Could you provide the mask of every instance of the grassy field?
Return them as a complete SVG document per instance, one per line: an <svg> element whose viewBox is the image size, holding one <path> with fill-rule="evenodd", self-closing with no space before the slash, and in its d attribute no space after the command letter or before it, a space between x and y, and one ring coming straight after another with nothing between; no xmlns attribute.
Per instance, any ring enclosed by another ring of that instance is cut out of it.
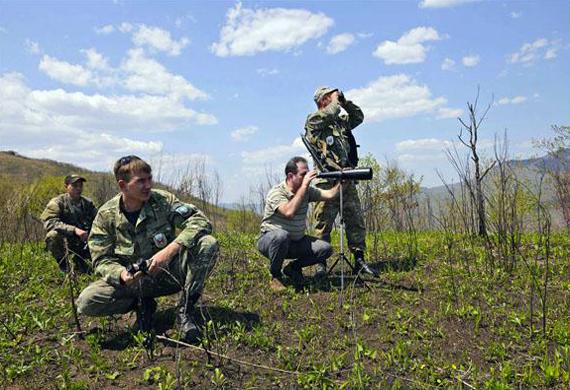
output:
<svg viewBox="0 0 570 390"><path fill-rule="evenodd" d="M436 233L419 233L416 242L403 233L385 233L369 238L371 261L382 271L379 280L366 279L365 284L348 274L347 266L339 266L324 284L314 283L309 268L306 287L298 292L292 287L280 295L270 291L267 261L256 252L254 235L217 234L222 246L221 257L208 283L200 306L206 329L202 346L190 348L156 338L153 360L145 353L140 336L133 333L134 315L96 319L80 317L83 333L76 333L69 297L69 284L40 244L0 245L0 387L28 389L142 388L157 389L191 388L264 389L275 388L418 389L441 388L473 389L566 388L570 387L570 240L567 235L551 236L551 249L547 256L534 235L524 236L523 252L507 267L489 255L476 240ZM174 320L176 297L161 298L154 323L159 335L176 339ZM85 287L91 278L81 275L77 288Z"/></svg>

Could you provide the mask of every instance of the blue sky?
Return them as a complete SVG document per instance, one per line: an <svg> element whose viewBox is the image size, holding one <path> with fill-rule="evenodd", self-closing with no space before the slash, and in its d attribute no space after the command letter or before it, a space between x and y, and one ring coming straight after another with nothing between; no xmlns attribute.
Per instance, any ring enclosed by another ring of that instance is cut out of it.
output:
<svg viewBox="0 0 570 390"><path fill-rule="evenodd" d="M339 87L364 110L365 122L355 131L361 155L372 153L379 161L394 160L403 168L422 177L424 186L439 185L435 168L451 179L451 170L442 149L454 143L459 127L457 116L465 116L466 102L473 100L480 85L480 107L493 104L481 133L481 144L490 153L494 134L508 130L512 156L532 156L532 139L550 135L550 125L570 123L570 1L463 1L459 0L295 2L149 2L109 1L105 2L0 1L0 150L12 149L29 156L55 159L97 170L108 170L119 156L135 153L159 166L164 179L173 180L198 161L205 162L208 172L218 172L223 184L223 201L238 201L269 172L280 174L287 158L306 153L298 137L308 113L314 110L313 91L322 84Z"/></svg>

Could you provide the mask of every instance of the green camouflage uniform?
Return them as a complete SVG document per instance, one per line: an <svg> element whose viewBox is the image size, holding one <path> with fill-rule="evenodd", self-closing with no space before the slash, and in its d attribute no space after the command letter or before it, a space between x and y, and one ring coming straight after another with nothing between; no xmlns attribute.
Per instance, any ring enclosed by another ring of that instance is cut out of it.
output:
<svg viewBox="0 0 570 390"><path fill-rule="evenodd" d="M85 244L74 232L76 227L86 231L90 230L94 219L97 212L96 208L91 200L83 196L77 200L73 200L68 193L57 196L50 200L45 209L41 215L41 219L47 232L45 241L47 247L55 258L62 270L66 270L67 266L65 261L65 257L68 250L72 254L75 261L82 271L86 271L88 267L85 261L90 259L89 252Z"/></svg>
<svg viewBox="0 0 570 390"><path fill-rule="evenodd" d="M326 157L324 163L326 169L333 170L339 170L345 168L352 168L349 157L351 151L349 140L350 131L363 122L364 116L360 108L352 102L347 100L342 106L348 115L340 115L341 104L337 101L331 102L328 106L309 115L305 123L306 138L317 150L320 154ZM353 251L358 250L365 251L365 238L366 234L360 200L357 192L355 183L351 182L343 191L343 214L347 229L347 236L349 248ZM335 200L317 203L315 207L315 216L316 220L315 229L316 235L321 238L330 241L330 233L339 210L340 201L338 197ZM335 184L323 179L316 179L315 184L318 189L325 190L332 188ZM318 168L316 161L314 165Z"/></svg>
<svg viewBox="0 0 570 390"><path fill-rule="evenodd" d="M101 207L94 222L88 241L95 270L102 278L85 288L77 299L78 312L86 315L97 316L125 313L135 308L140 286L144 298L151 298L175 293L183 289L185 297L196 297L202 292L205 282L217 259L219 248L216 239L210 235L212 227L205 215L194 206L180 201L173 194L159 190L152 190L151 196L141 210L135 226L128 221L121 209L121 193ZM162 270L154 276L146 276L129 287L121 283L120 275L127 266L142 258L149 259L174 240L184 248L169 262L166 270Z"/></svg>

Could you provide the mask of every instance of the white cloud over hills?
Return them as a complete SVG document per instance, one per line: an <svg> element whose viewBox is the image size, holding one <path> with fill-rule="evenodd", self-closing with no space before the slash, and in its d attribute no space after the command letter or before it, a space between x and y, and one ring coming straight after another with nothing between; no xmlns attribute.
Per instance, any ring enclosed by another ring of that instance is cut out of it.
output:
<svg viewBox="0 0 570 390"><path fill-rule="evenodd" d="M212 44L211 49L214 54L221 57L253 55L260 52L269 51L289 51L297 48L309 40L318 38L326 33L329 28L334 24L333 20L322 13L314 13L301 9L270 8L252 9L244 8L239 2L227 12L225 23L220 32L220 37L218 42Z"/></svg>

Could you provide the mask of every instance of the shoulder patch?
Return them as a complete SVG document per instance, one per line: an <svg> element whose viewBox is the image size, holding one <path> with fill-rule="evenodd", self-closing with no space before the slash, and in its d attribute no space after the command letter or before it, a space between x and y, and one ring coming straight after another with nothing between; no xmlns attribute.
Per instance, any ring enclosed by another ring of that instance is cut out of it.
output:
<svg viewBox="0 0 570 390"><path fill-rule="evenodd" d="M174 209L174 213L175 212L184 218L189 216L190 214L190 210L188 206L184 205L180 205Z"/></svg>

